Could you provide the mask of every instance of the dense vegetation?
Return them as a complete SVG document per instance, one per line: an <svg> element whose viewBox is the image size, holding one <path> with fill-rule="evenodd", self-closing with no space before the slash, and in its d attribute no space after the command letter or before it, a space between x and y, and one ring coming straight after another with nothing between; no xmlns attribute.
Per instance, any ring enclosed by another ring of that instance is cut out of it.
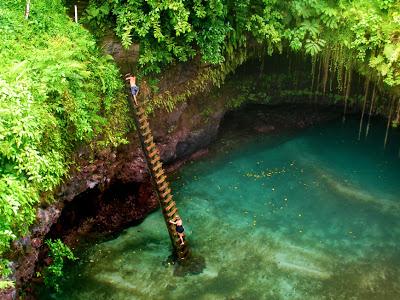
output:
<svg viewBox="0 0 400 300"><path fill-rule="evenodd" d="M186 61L199 53L205 62L219 64L238 47L245 47L250 41L255 40L264 46L268 54L288 48L295 52L302 51L313 56L323 53L329 57L325 63L331 63L338 67L349 67L360 62L377 76L381 77L386 85L395 86L400 84L400 67L399 63L400 47L400 2L393 0L293 0L289 1L269 0L213 0L209 1L193 0L166 0L162 1L140 0L114 0L98 1L92 0L87 17L87 21L103 26L108 22L116 25L114 29L126 47L133 42L141 43L141 51L139 62L146 72L160 71L162 67L174 61Z"/></svg>
<svg viewBox="0 0 400 300"><path fill-rule="evenodd" d="M145 76L152 76L174 62L185 62L197 57L216 68L201 74L191 85L203 87L207 78L217 82L246 59L250 52L264 54L289 52L311 57L312 65L310 72L312 79L311 92L325 93L328 83L335 79L334 89L342 93L346 106L355 71L367 77L366 92L373 95L370 101L371 108L379 104L390 116L397 106L397 117L393 117L395 125L400 119L400 103L395 99L388 99L385 95L399 95L400 75L400 2L395 0L208 0L91 0L84 22L97 33L111 29L121 38L123 44L140 43L139 74ZM35 218L35 207L42 201L51 201L52 192L66 174L71 163L71 154L83 143L98 146L121 144L127 127L125 98L121 96L122 83L117 70L110 58L101 55L91 34L68 18L61 0L34 0L28 21L23 18L25 0L2 0L0 6L0 255L7 251L10 241L26 233ZM5 271L6 260L0 260L0 273ZM172 109L175 98L164 107Z"/></svg>
<svg viewBox="0 0 400 300"><path fill-rule="evenodd" d="M8 249L10 241L26 233L35 218L35 210L40 201L51 201L51 192L61 181L71 163L71 153L82 143L96 143L96 147L108 144L116 144L121 142L127 126L124 121L126 107L125 98L118 96L122 85L117 68L110 62L110 58L101 56L91 35L79 25L71 22L60 0L40 0L34 1L29 19L24 19L25 0L2 0L0 4L0 179L0 257ZM1 259L0 272L4 272L6 261Z"/></svg>
<svg viewBox="0 0 400 300"><path fill-rule="evenodd" d="M400 121L400 102L398 98L400 94L400 2L393 0L293 0L289 1L269 0L214 0L210 1L192 0L169 0L161 1L139 0L109 0L101 1L91 0L87 11L86 22L98 29L113 29L126 47L135 42L140 44L139 70L141 74L153 74L159 72L166 66L174 62L183 62L199 56L203 62L216 66L211 73L205 75L218 85L223 79L249 56L279 53L300 53L305 56L312 57L312 67L310 71L312 79L310 90L316 95L325 95L328 90L337 94L342 94L345 105L344 117L348 107L361 100L364 114L367 110L387 115L390 123L397 127ZM363 93L365 97L352 97L355 76L367 77ZM167 100L154 102L152 106L160 106L171 110L176 102L184 100L186 95L168 96Z"/></svg>

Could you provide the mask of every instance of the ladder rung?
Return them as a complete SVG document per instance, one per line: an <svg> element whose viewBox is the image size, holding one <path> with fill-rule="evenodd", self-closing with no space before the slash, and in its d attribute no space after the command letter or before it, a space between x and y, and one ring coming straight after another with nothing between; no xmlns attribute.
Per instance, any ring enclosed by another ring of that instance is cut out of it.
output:
<svg viewBox="0 0 400 300"><path fill-rule="evenodd" d="M165 208L166 211L170 211L172 207L174 207L176 203L173 201Z"/></svg>
<svg viewBox="0 0 400 300"><path fill-rule="evenodd" d="M144 142L146 144L152 143L153 141L153 136L151 136L147 138Z"/></svg>
<svg viewBox="0 0 400 300"><path fill-rule="evenodd" d="M162 163L161 162L157 162L159 163L157 164L153 167L153 171L155 172L160 169L162 170L160 171L164 171L162 169Z"/></svg>
<svg viewBox="0 0 400 300"><path fill-rule="evenodd" d="M167 213L168 218L169 217L171 217L177 212L177 208L174 208L171 212Z"/></svg>
<svg viewBox="0 0 400 300"><path fill-rule="evenodd" d="M144 121L147 121L147 116L143 113L137 112L136 115L136 117L140 124L141 123Z"/></svg>
<svg viewBox="0 0 400 300"><path fill-rule="evenodd" d="M164 172L162 168L156 175L155 173L155 176L158 180L163 174L164 176Z"/></svg>
<svg viewBox="0 0 400 300"><path fill-rule="evenodd" d="M144 124L140 124L140 129L143 130L149 127L150 124L147 122L142 123Z"/></svg>
<svg viewBox="0 0 400 300"><path fill-rule="evenodd" d="M160 158L160 157L157 155L150 161L153 166L158 160L159 162Z"/></svg>
<svg viewBox="0 0 400 300"><path fill-rule="evenodd" d="M187 243L184 239L184 245L180 245L179 243L180 248L178 256L179 255L181 257L186 257L189 251L189 248L187 247Z"/></svg>
<svg viewBox="0 0 400 300"><path fill-rule="evenodd" d="M188 243L185 238L185 235L184 237L184 245L182 245L181 250L185 252L187 254L189 251Z"/></svg>
<svg viewBox="0 0 400 300"><path fill-rule="evenodd" d="M161 193L162 198L164 198L169 194L171 193L171 190L168 188L162 195Z"/></svg>
<svg viewBox="0 0 400 300"><path fill-rule="evenodd" d="M186 258L189 253L189 248L187 247L183 248L185 249L179 254L181 255L179 255L181 259L182 259ZM181 246L187 245L186 244L186 240L184 245Z"/></svg>
<svg viewBox="0 0 400 300"><path fill-rule="evenodd" d="M163 183L166 179L166 176L162 176L160 179L156 180L156 183L159 185Z"/></svg>
<svg viewBox="0 0 400 300"><path fill-rule="evenodd" d="M178 249L178 253L184 253L186 246L185 233L183 236L184 243L185 244L181 245L181 239L180 241L179 236L176 240L175 238L175 244L176 244ZM178 234L176 235L178 236Z"/></svg>
<svg viewBox="0 0 400 300"><path fill-rule="evenodd" d="M162 191L166 190L168 187L168 183L166 182L164 182L162 186L159 187L159 190Z"/></svg>
<svg viewBox="0 0 400 300"><path fill-rule="evenodd" d="M146 137L147 135L151 134L151 131L149 127L145 128L147 129L142 133L142 136Z"/></svg>
<svg viewBox="0 0 400 300"><path fill-rule="evenodd" d="M153 145L146 147L146 150L150 153L156 149L158 150L154 144Z"/></svg>
<svg viewBox="0 0 400 300"><path fill-rule="evenodd" d="M141 115L138 120L139 120L140 123L142 123L147 120L147 119L146 115Z"/></svg>
<svg viewBox="0 0 400 300"><path fill-rule="evenodd" d="M147 151L151 151L151 149L156 147L155 143L153 142L148 146L146 148Z"/></svg>
<svg viewBox="0 0 400 300"><path fill-rule="evenodd" d="M162 202L166 205L168 205L169 202L172 201L172 197L173 198L171 194Z"/></svg>
<svg viewBox="0 0 400 300"><path fill-rule="evenodd" d="M156 155L158 154L158 150L156 149L154 150L152 150L154 151L150 153L149 156L151 158L152 158Z"/></svg>

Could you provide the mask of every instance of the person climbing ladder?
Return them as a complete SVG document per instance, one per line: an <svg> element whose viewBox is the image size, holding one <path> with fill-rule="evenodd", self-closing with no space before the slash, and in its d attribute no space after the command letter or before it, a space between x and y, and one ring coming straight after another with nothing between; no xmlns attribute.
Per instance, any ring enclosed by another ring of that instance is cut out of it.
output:
<svg viewBox="0 0 400 300"><path fill-rule="evenodd" d="M129 81L131 92L131 93L134 99L135 105L138 105L136 97L138 95L139 89L139 88L136 84L136 76L132 76L129 72L128 75L127 73L125 79L126 81L130 80Z"/></svg>
<svg viewBox="0 0 400 300"><path fill-rule="evenodd" d="M147 115L142 101L138 101L137 97L139 89L136 83L136 76L128 74L124 77L130 86L129 93L129 102L131 106L136 129L140 143L149 172L150 178L152 183L164 217L168 232L173 248L173 255L180 261L187 261L190 256L190 250L182 224L182 220L178 215L178 210L176 203L173 199L171 188L167 179L167 176L162 163L159 150L155 142ZM142 82L143 86L145 89L145 82ZM141 96L144 97L143 90Z"/></svg>
<svg viewBox="0 0 400 300"><path fill-rule="evenodd" d="M173 220L169 220L170 223L176 225L176 231L178 234L179 238L181 242L180 246L184 244L184 229L182 220L177 214Z"/></svg>

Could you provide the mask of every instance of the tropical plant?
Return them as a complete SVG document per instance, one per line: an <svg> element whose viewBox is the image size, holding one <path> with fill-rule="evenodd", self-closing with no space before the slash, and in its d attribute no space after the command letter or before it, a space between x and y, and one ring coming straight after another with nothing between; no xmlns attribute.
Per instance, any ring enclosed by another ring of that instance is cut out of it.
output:
<svg viewBox="0 0 400 300"><path fill-rule="evenodd" d="M235 41L239 35L242 42L239 46L245 46L246 36L251 38L264 45L267 53L280 52L286 47L295 51L301 51L312 56L320 55L341 44L342 48L335 56L355 56L358 61L381 77L384 83L389 86L400 85L399 72L399 42L400 2L392 0L374 0L370 1L354 0L347 1L305 0L280 1L276 0L218 0L208 1L192 0L136 1L108 0L99 2L92 0L87 13L87 21L92 22L100 20L110 20L110 27L116 19L115 31L126 47L133 42L139 43L141 47L139 62L145 73L160 72L161 68L175 61L186 61L198 53L204 61L217 65L222 63L225 57L237 47ZM337 63L348 60L336 57Z"/></svg>
<svg viewBox="0 0 400 300"><path fill-rule="evenodd" d="M47 286L54 289L56 291L60 290L59 280L63 277L64 272L63 271L65 260L75 260L77 259L72 252L69 247L64 244L60 239L52 240L48 239L50 240L46 240L46 243L49 248L49 255L52 260L51 265L46 268L44 272L44 281Z"/></svg>
<svg viewBox="0 0 400 300"><path fill-rule="evenodd" d="M78 146L84 143L97 147L101 145L116 145L124 141L123 137L127 129L127 106L124 97L119 97L122 86L118 71L111 58L101 54L92 36L78 24L73 23L67 15L61 0L40 0L32 2L30 17L25 21L22 11L25 5L24 0L5 0L0 2L0 175L0 253L2 257L9 247L10 241L24 235L36 217L36 207L62 180L72 162L71 155Z"/></svg>

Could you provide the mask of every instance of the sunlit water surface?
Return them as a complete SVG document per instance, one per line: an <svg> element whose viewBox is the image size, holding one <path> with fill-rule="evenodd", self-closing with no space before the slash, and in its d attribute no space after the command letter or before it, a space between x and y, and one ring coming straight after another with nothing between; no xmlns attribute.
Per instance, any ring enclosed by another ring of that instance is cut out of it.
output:
<svg viewBox="0 0 400 300"><path fill-rule="evenodd" d="M205 257L206 266L201 274L182 277L173 276L174 266L165 263L170 251L169 240L160 211L151 214L141 225L127 229L116 238L93 246L84 253L78 253L80 260L68 269L63 282L61 294L42 296L57 299L307 299L400 299L400 187L399 182L400 161L398 157L399 136L394 134L387 149L383 152L384 124L374 125L367 140L357 141L357 120L342 124L338 121L295 133L272 136L256 136L244 142L221 138L214 146L211 155L200 161L188 164L172 179L175 196L192 247L196 254Z"/></svg>

